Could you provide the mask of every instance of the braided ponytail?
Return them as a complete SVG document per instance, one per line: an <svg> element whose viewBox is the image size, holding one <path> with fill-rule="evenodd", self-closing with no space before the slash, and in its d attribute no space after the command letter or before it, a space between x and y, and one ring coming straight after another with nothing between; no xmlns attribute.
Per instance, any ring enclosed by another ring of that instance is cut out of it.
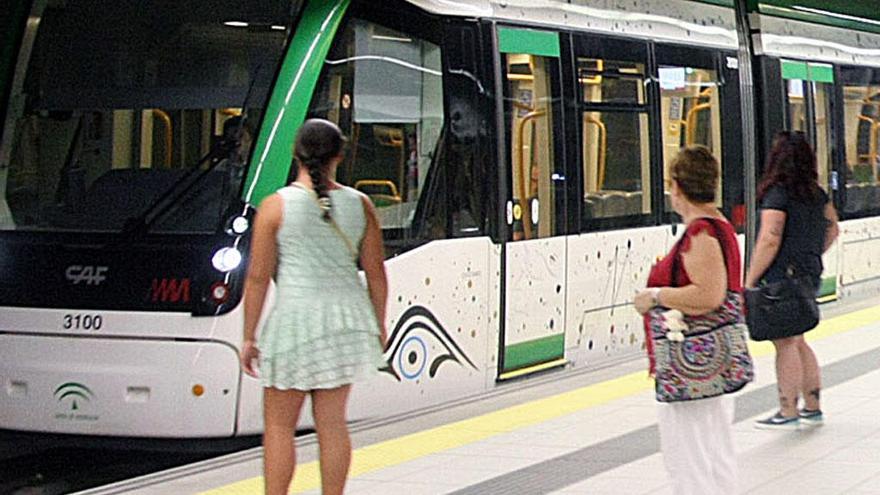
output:
<svg viewBox="0 0 880 495"><path fill-rule="evenodd" d="M312 186L318 197L318 201L322 211L322 218L329 222L332 218L331 214L332 206L329 194L330 172L330 166L333 160L341 154L345 140L340 129L334 123L321 119L310 119L303 124L297 136L294 153L301 166L305 167L312 182Z"/></svg>
<svg viewBox="0 0 880 495"><path fill-rule="evenodd" d="M326 221L330 221L332 205L329 195L327 184L328 179L327 175L328 169L319 162L317 163L305 164L315 191L318 197L318 202L323 212L321 217Z"/></svg>

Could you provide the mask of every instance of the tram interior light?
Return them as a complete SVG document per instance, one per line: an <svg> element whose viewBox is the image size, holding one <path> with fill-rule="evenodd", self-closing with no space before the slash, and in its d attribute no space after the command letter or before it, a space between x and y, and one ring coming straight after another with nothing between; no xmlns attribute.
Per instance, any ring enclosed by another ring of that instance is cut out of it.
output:
<svg viewBox="0 0 880 495"><path fill-rule="evenodd" d="M230 27L245 27L245 28L249 26L249 23L242 21L227 21L223 23L223 24Z"/></svg>
<svg viewBox="0 0 880 495"><path fill-rule="evenodd" d="M218 250L214 255L212 259L213 266L219 271L224 273L232 271L240 266L242 259L242 255L240 251L233 247L225 247Z"/></svg>

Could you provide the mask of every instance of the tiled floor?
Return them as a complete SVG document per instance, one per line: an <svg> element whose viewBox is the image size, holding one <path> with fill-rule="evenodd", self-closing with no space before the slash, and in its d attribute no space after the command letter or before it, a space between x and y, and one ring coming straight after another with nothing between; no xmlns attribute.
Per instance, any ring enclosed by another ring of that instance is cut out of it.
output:
<svg viewBox="0 0 880 495"><path fill-rule="evenodd" d="M637 394L509 432L498 432L490 437L405 462L367 472L350 480L347 493L355 495L410 495L451 493L472 494L516 493L523 494L672 494L660 454L657 450L656 407L650 389ZM760 495L810 494L880 495L880 320L857 328L825 337L812 343L818 357L830 375L822 399L827 424L819 428L788 432L754 430L752 421L773 411L772 397L775 378L772 353L757 357L758 379L737 396L740 415L735 426L741 493ZM140 495L164 493L189 493L221 487L230 481L259 475L259 458L134 492ZM213 491L209 493L245 493L241 491ZM314 452L307 449L305 456L314 458ZM319 494L318 489L304 493Z"/></svg>

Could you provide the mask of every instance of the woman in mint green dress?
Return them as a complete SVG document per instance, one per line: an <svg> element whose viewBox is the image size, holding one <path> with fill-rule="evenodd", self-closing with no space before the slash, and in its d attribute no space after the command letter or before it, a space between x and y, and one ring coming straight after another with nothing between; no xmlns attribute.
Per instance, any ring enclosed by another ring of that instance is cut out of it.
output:
<svg viewBox="0 0 880 495"><path fill-rule="evenodd" d="M372 204L364 194L334 182L337 165L342 161L345 139L337 125L319 118L306 121L297 135L294 153L300 168L295 182L262 201L255 219L250 263L245 288L245 325L241 359L243 372L260 379L264 389L264 464L265 494L288 494L295 465L294 433L304 399L310 394L320 450L320 463L323 495L343 494L351 458L351 447L346 420L346 406L351 384L385 366L381 352L387 337L384 327L387 287L381 231ZM257 341L256 333L268 286L274 274L277 289L276 303ZM358 272L358 260L366 273L367 287L362 284Z"/></svg>

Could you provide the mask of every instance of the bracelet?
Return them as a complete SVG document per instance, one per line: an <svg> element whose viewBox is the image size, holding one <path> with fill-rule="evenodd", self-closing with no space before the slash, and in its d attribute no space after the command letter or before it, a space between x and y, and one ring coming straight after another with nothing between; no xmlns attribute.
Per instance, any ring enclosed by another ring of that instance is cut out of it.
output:
<svg viewBox="0 0 880 495"><path fill-rule="evenodd" d="M660 304L659 295L661 288L657 287L655 287L650 289L652 298L652 307L656 307L661 305Z"/></svg>

